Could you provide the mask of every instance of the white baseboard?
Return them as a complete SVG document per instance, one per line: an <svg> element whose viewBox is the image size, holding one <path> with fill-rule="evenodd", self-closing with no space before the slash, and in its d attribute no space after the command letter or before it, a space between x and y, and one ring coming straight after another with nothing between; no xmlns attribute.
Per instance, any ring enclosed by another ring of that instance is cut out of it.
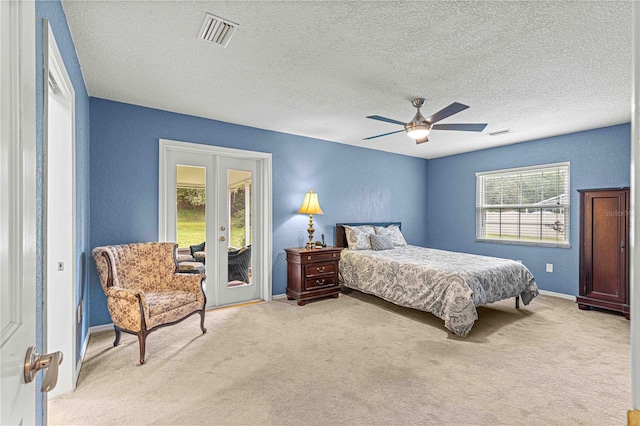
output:
<svg viewBox="0 0 640 426"><path fill-rule="evenodd" d="M576 301L576 296L551 291L543 290L539 290L540 294L553 297L561 298L569 300Z"/></svg>
<svg viewBox="0 0 640 426"><path fill-rule="evenodd" d="M78 379L82 366L86 353L89 341L92 334L104 331L113 330L114 325L111 323L97 326L89 327L88 331L83 342L80 356L78 362L76 366L75 377L75 383L77 383Z"/></svg>
<svg viewBox="0 0 640 426"><path fill-rule="evenodd" d="M76 365L75 378L74 384L75 383L77 383L78 379L81 369L86 353L86 352L90 338L91 333L89 328L87 333L83 342L79 359Z"/></svg>
<svg viewBox="0 0 640 426"><path fill-rule="evenodd" d="M89 327L88 334L89 337L91 334L100 332L104 331L113 330L114 324L112 323L108 323L110 324L106 324L97 326Z"/></svg>
<svg viewBox="0 0 640 426"><path fill-rule="evenodd" d="M272 296L272 300L281 299L286 298L288 296L284 293L276 295L274 295Z"/></svg>

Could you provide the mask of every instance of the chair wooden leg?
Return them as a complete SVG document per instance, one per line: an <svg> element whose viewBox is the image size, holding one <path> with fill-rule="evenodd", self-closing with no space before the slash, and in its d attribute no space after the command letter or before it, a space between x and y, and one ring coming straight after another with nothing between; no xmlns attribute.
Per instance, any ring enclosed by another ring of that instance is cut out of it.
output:
<svg viewBox="0 0 640 426"><path fill-rule="evenodd" d="M138 336L140 348L140 365L144 364L145 360L145 354L146 346L145 348L146 342L146 330L142 330L138 332Z"/></svg>
<svg viewBox="0 0 640 426"><path fill-rule="evenodd" d="M121 332L121 331L114 327L115 335L115 339L113 345L115 347L116 347L120 344Z"/></svg>
<svg viewBox="0 0 640 426"><path fill-rule="evenodd" d="M204 334L208 331L207 330L204 326L205 312L204 306L203 308L199 313L201 318L200 325L203 335Z"/></svg>

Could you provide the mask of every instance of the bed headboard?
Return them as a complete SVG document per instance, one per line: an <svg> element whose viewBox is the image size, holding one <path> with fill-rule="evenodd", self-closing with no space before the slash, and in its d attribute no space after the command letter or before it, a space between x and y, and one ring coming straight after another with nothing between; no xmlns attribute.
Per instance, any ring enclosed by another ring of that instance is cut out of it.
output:
<svg viewBox="0 0 640 426"><path fill-rule="evenodd" d="M397 225L401 230L401 222L365 222L361 223L336 223L336 236L335 247L348 247L345 231L344 225L351 226L360 226L364 225L377 226L382 226L384 227L392 224Z"/></svg>

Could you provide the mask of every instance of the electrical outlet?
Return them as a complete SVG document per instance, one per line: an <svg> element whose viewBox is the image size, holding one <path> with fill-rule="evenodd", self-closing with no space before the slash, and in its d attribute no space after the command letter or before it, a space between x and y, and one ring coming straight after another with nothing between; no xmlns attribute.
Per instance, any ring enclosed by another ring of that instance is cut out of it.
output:
<svg viewBox="0 0 640 426"><path fill-rule="evenodd" d="M547 265L546 263L546 272L552 273L553 271L553 264L548 263Z"/></svg>
<svg viewBox="0 0 640 426"><path fill-rule="evenodd" d="M64 271L64 262L58 262L58 271Z"/></svg>

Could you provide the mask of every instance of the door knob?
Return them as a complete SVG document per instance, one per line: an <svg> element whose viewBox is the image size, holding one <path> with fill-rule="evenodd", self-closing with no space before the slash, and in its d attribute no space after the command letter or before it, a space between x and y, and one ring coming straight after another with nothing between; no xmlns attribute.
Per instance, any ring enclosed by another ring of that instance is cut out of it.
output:
<svg viewBox="0 0 640 426"><path fill-rule="evenodd" d="M220 226L220 230L223 231L227 230L225 229L227 228L223 225L224 226Z"/></svg>
<svg viewBox="0 0 640 426"><path fill-rule="evenodd" d="M227 241L226 240L225 236L222 236L219 238L221 242Z"/></svg>
<svg viewBox="0 0 640 426"><path fill-rule="evenodd" d="M47 392L56 387L58 375L58 368L63 360L63 353L59 351L44 355L40 355L36 347L29 347L26 354L24 366L24 375L25 383L30 383L34 379L37 372L42 369L47 369L42 383L41 392Z"/></svg>

